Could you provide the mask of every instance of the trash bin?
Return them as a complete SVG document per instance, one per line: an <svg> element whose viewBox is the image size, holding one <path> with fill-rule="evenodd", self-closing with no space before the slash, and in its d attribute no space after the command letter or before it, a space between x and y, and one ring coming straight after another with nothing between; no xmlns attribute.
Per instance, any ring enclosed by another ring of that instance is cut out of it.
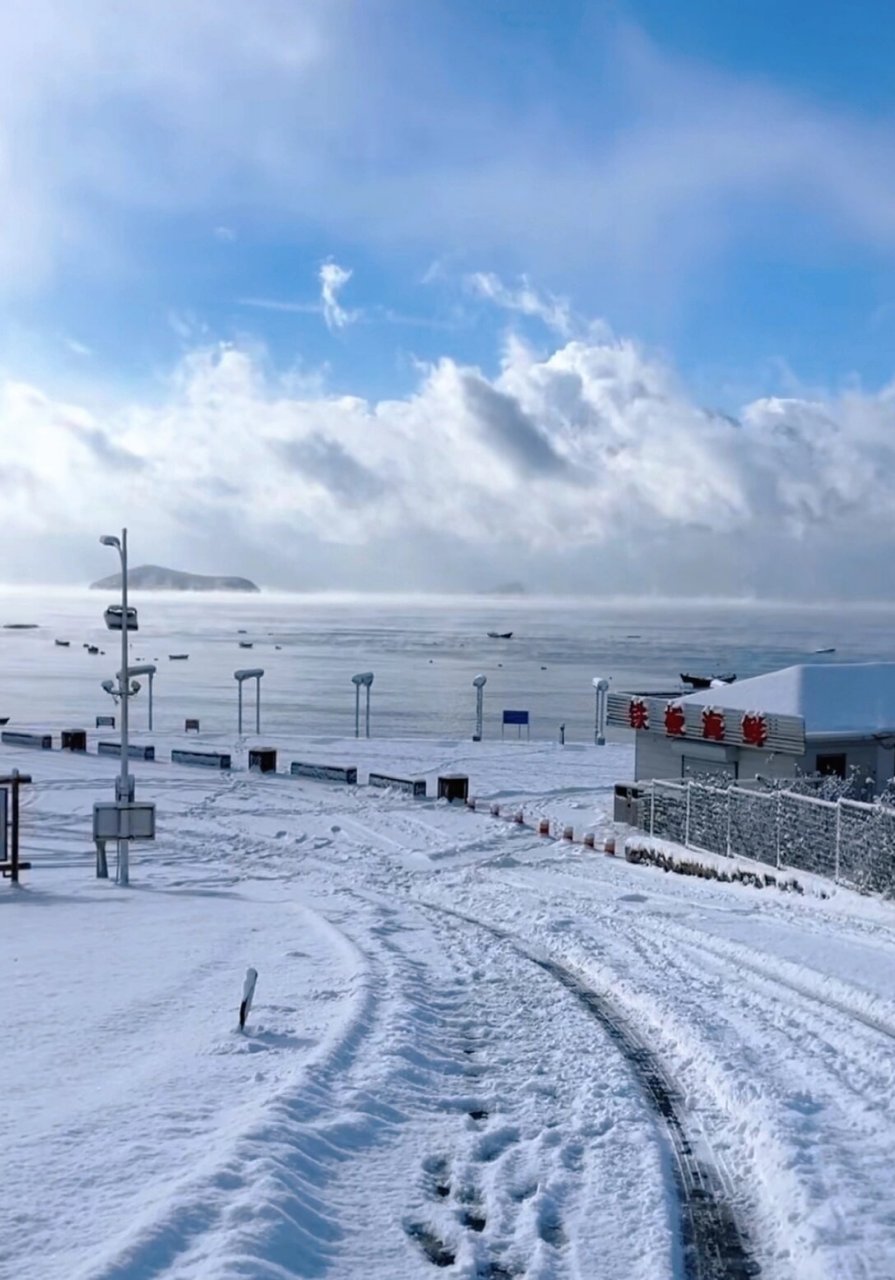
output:
<svg viewBox="0 0 895 1280"><path fill-rule="evenodd" d="M185 721L185 732L191 732L189 731L200 732L200 723L199 719L186 718Z"/></svg>
<svg viewBox="0 0 895 1280"><path fill-rule="evenodd" d="M277 749L266 747L249 749L249 769L264 773L277 771Z"/></svg>
<svg viewBox="0 0 895 1280"><path fill-rule="evenodd" d="M459 774L439 775L437 795L439 799L443 798L449 801L457 801L466 802L469 794L469 780L468 775Z"/></svg>
<svg viewBox="0 0 895 1280"><path fill-rule="evenodd" d="M633 826L639 826L640 803L643 793L643 788L633 783L621 783L614 786L614 820Z"/></svg>
<svg viewBox="0 0 895 1280"><path fill-rule="evenodd" d="M86 731L82 729L70 729L61 731L61 748L65 750L81 752L86 752L87 748L87 738Z"/></svg>

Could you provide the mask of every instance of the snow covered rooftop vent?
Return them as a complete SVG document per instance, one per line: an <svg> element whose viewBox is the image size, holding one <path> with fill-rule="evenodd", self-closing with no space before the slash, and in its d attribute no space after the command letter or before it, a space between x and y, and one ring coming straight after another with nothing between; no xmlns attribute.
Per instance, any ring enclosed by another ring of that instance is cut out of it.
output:
<svg viewBox="0 0 895 1280"><path fill-rule="evenodd" d="M895 731L895 663L869 663L801 664L730 684L724 687L697 691L681 699L688 704L708 705L804 717L806 735L841 733L855 735Z"/></svg>

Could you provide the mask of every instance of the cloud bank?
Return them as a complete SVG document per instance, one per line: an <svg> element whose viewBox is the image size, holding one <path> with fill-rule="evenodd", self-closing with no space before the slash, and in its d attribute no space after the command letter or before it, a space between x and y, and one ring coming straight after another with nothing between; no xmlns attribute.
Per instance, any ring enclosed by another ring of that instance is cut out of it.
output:
<svg viewBox="0 0 895 1280"><path fill-rule="evenodd" d="M306 389L271 371L257 351L222 345L195 350L176 368L158 402L123 404L102 414L55 400L37 388L11 379L0 384L0 433L14 444L3 467L2 506L6 546L49 580L60 579L59 563L75 571L71 548L84 546L84 566L95 564L94 541L102 526L127 523L143 558L186 557L191 568L252 572L272 586L483 588L508 573L541 590L811 595L815 590L872 597L888 592L878 566L895 551L890 482L895 456L895 385L873 395L854 392L826 399L763 399L745 406L737 417L712 412L695 403L670 367L629 341L572 339L544 355L511 336L494 376L447 358L424 368L412 395L378 402ZM58 540L67 542L69 558L58 559Z"/></svg>

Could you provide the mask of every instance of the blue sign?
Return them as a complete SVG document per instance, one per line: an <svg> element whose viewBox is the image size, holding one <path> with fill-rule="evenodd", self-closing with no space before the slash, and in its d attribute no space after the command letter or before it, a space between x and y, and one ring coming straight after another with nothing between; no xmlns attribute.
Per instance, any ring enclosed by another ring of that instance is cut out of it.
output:
<svg viewBox="0 0 895 1280"><path fill-rule="evenodd" d="M503 710L503 725L512 725L529 726L529 710Z"/></svg>

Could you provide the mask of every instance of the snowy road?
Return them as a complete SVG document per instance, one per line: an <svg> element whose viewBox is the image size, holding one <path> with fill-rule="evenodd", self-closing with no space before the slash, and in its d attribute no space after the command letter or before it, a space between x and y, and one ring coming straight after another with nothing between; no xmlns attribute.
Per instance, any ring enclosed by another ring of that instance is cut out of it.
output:
<svg viewBox="0 0 895 1280"><path fill-rule="evenodd" d="M528 828L440 803L278 777L210 776L162 764L137 768L140 794L158 801L160 840L134 850L130 891L94 881L86 837L93 800L110 792L114 760L24 754L4 760L36 774L25 804L25 851L35 864L23 890L0 887L0 962L6 975L5 1095L0 1116L4 1183L17 1191L0 1239L0 1275L18 1280L280 1277L566 1277L874 1277L895 1276L895 1196L890 1171L895 1034L895 908L840 891L826 899L678 877L538 837ZM529 811L605 832L610 784L630 771L626 747L561 751L554 745L372 742L304 743L303 754L410 772L468 768L477 796L520 799ZM246 1035L234 1029L243 973L251 963L261 975Z"/></svg>

